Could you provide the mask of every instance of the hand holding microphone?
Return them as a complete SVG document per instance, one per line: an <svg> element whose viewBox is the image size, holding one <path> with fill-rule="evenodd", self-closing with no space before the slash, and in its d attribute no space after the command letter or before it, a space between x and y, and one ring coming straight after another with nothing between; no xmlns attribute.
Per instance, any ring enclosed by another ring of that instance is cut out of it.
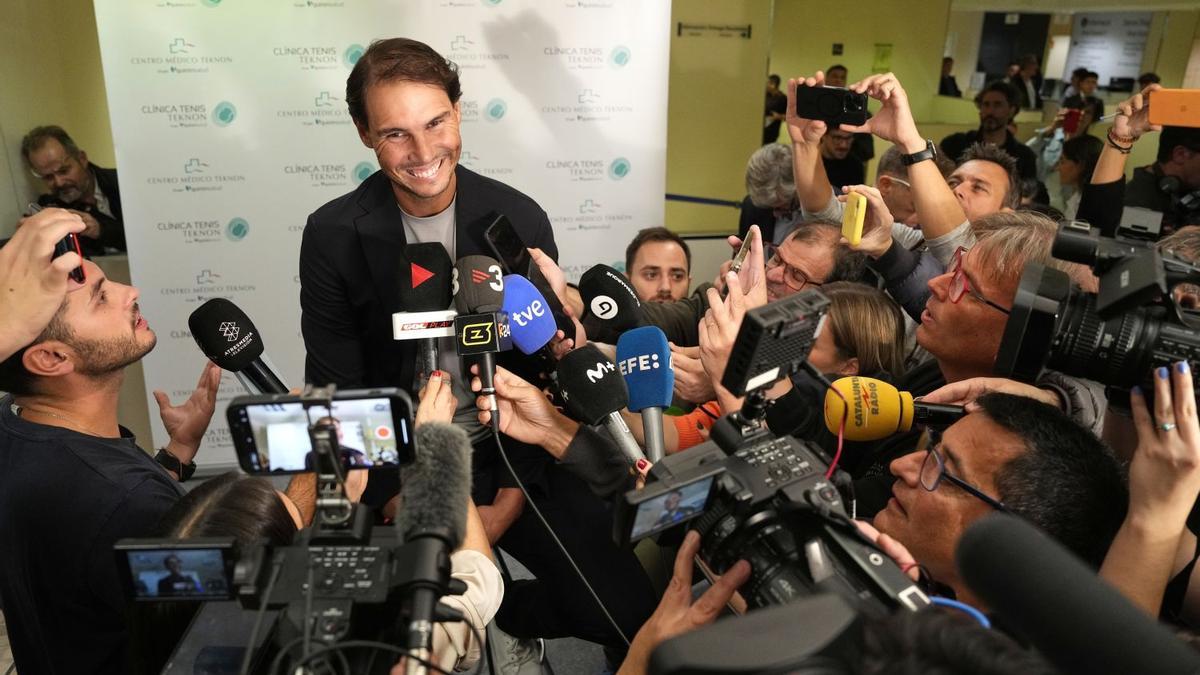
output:
<svg viewBox="0 0 1200 675"><path fill-rule="evenodd" d="M824 408L825 424L831 433L838 434L844 419L845 427L845 439L853 441L870 441L909 431L915 422L935 426L949 425L967 413L962 406L914 401L911 393L898 391L894 386L880 380L855 376L842 378L833 382L834 389L826 393Z"/></svg>
<svg viewBox="0 0 1200 675"><path fill-rule="evenodd" d="M564 415L553 407L542 391L502 367L497 367L493 378L494 397L483 395L476 398L476 405L479 410L478 419L484 425L490 424L493 419L492 411L499 410L500 432L519 441L539 445L557 459L562 459L568 446L578 430L579 424ZM472 372L476 374L469 384L472 391L480 393L484 390L478 366L472 366Z"/></svg>

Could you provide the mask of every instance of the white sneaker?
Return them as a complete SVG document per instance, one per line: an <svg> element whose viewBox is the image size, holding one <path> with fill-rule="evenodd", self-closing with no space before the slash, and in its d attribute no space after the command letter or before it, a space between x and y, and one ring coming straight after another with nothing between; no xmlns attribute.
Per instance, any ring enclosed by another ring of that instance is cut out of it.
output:
<svg viewBox="0 0 1200 675"><path fill-rule="evenodd" d="M501 630L494 621L486 626L489 653L492 657L493 675L554 675L545 658L545 642L542 638L523 640L519 640Z"/></svg>

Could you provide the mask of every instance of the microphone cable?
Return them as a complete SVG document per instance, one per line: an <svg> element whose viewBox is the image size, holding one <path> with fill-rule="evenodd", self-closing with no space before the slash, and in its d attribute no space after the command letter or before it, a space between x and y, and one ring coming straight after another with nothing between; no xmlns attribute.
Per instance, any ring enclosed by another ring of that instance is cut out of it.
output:
<svg viewBox="0 0 1200 675"><path fill-rule="evenodd" d="M498 427L493 419L492 431L500 456L532 510L551 537L608 621L627 648L631 641L622 630L589 582L539 509L516 472L509 459L501 441Z"/></svg>
<svg viewBox="0 0 1200 675"><path fill-rule="evenodd" d="M932 604L958 610L968 615L980 624L983 628L988 629L992 628L991 622L983 612L963 602L940 596L930 596L930 600Z"/></svg>
<svg viewBox="0 0 1200 675"><path fill-rule="evenodd" d="M834 392L842 401L844 405L843 413L837 436L837 445L835 453L825 474L826 480L831 480L836 470L843 451L846 424L849 416L850 404L844 395L833 386L832 382L806 359L802 363L803 370L816 379L830 391Z"/></svg>

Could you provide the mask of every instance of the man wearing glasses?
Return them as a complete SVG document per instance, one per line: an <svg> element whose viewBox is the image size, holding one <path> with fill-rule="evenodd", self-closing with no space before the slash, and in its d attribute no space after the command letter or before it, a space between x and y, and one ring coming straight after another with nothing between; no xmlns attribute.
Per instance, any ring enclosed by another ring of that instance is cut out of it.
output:
<svg viewBox="0 0 1200 675"><path fill-rule="evenodd" d="M51 125L33 128L22 140L21 149L22 157L33 176L45 182L49 192L40 196L37 203L42 207L59 207L69 209L84 219L86 227L80 234L80 243L85 255L102 255L108 249L115 252L125 252L126 244L116 169L101 168L89 161L87 155L61 127Z"/></svg>
<svg viewBox="0 0 1200 675"><path fill-rule="evenodd" d="M896 478L886 507L873 518L874 527L903 544L931 580L951 588L960 600L980 605L958 577L953 554L964 531L975 521L998 509L1025 519L1097 568L1122 522L1128 498L1120 467L1111 453L1095 436L1053 407L1029 398L991 393L977 399L979 408L938 434L923 433L916 451L894 460L888 468Z"/></svg>

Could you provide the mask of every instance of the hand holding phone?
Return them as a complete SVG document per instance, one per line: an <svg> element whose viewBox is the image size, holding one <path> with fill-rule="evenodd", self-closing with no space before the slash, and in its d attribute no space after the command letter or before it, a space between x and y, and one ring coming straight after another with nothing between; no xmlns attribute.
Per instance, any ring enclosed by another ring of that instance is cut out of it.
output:
<svg viewBox="0 0 1200 675"><path fill-rule="evenodd" d="M1062 126L1064 133L1070 135L1075 134L1078 129L1079 123L1082 116L1082 109L1067 109L1063 119Z"/></svg>
<svg viewBox="0 0 1200 675"><path fill-rule="evenodd" d="M1158 89L1150 94L1149 122L1153 125L1193 127L1200 127L1200 89Z"/></svg>
<svg viewBox="0 0 1200 675"><path fill-rule="evenodd" d="M796 115L801 118L824 121L831 129L843 124L857 126L865 123L867 119L867 96L841 87L798 85L796 89Z"/></svg>
<svg viewBox="0 0 1200 675"><path fill-rule="evenodd" d="M751 229L743 241L739 249L732 260L730 270L737 274L740 271L751 250L752 245L757 236L757 230Z"/></svg>

